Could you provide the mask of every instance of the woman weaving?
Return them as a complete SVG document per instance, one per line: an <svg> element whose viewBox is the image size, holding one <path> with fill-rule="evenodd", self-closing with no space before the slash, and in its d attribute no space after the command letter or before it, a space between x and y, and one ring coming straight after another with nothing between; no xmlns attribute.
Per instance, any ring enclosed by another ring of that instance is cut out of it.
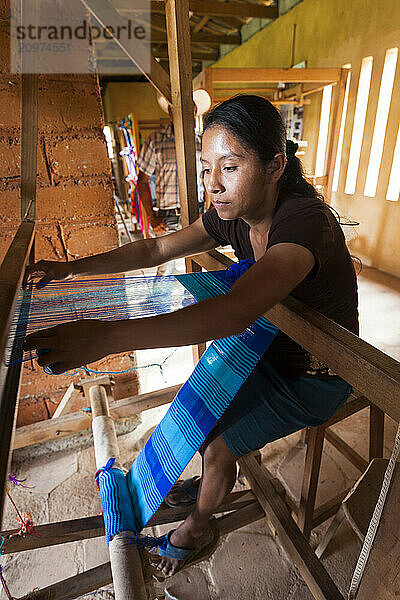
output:
<svg viewBox="0 0 400 600"><path fill-rule="evenodd" d="M53 373L60 373L97 360L108 354L137 349L187 345L230 336L242 331L270 308L290 294L353 332L358 334L356 277L340 226L314 188L304 179L300 163L295 154L298 145L286 140L285 129L279 113L267 100L256 96L237 96L214 108L205 118L202 151L204 185L214 207L187 228L167 236L137 241L106 253L68 263L41 261L29 268L28 279L40 277L38 285L75 276L123 272L157 265L178 258L210 250L220 245L231 244L238 259L251 259L256 262L236 281L227 295L209 299L169 314L131 321L82 321L63 325L28 336L25 349L49 349L38 361L41 366L51 365ZM316 426L326 421L348 397L351 388L282 333L278 334L205 442L203 448L203 472L200 480L185 482L183 489L177 484L167 497L167 503L174 505L190 501L187 495L196 498L193 512L168 538L169 546L158 566L165 575L172 575L207 531L211 517L235 483L237 458L306 426Z"/></svg>

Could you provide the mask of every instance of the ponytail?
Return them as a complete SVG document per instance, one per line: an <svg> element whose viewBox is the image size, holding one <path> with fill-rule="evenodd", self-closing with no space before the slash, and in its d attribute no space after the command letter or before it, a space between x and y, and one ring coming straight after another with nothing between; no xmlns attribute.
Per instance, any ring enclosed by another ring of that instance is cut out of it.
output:
<svg viewBox="0 0 400 600"><path fill-rule="evenodd" d="M290 140L286 140L286 150L287 162L283 173L279 182L280 195L287 196L293 196L319 198L323 202L323 197L309 181L305 178L301 162L295 155L299 147L298 144Z"/></svg>

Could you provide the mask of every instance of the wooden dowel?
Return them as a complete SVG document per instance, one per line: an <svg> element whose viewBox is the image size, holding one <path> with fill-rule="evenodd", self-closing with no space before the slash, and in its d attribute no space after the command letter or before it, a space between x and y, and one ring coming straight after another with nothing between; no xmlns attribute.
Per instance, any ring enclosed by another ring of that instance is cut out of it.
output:
<svg viewBox="0 0 400 600"><path fill-rule="evenodd" d="M86 593L91 592L111 583L112 581L110 563L105 563L94 568L69 578L46 587L30 593L18 600L72 600Z"/></svg>
<svg viewBox="0 0 400 600"><path fill-rule="evenodd" d="M127 538L135 538L135 532L129 531L123 531L113 537L109 544L110 560L113 579L115 600L147 600L147 596L141 559L136 544L127 542ZM94 385L89 388L89 395L93 419L92 425L96 459L96 465L98 469L105 466L109 458L116 458L115 467L120 467L119 453L116 434L113 422L110 416L106 391L103 386Z"/></svg>

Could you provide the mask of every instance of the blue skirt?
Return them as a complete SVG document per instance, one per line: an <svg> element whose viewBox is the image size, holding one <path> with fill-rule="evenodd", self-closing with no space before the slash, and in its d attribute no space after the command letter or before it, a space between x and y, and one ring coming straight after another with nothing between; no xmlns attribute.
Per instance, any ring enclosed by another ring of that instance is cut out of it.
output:
<svg viewBox="0 0 400 600"><path fill-rule="evenodd" d="M301 377L282 375L267 359L263 358L243 385L221 418L204 443L204 447L213 439L221 434L232 453L238 458L263 447L270 442L309 426L314 427L325 423L347 399L353 390L351 386L341 379L319 379L311 377Z"/></svg>

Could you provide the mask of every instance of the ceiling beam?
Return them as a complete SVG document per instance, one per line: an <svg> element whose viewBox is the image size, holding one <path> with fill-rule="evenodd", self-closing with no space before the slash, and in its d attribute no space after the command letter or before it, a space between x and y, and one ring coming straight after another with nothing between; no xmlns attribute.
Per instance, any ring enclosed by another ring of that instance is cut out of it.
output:
<svg viewBox="0 0 400 600"><path fill-rule="evenodd" d="M338 81L340 77L341 68L310 68L304 69L286 68L258 68L250 67L246 68L238 67L239 68L232 67L230 68L217 68L213 69L213 82L220 82L231 83L235 82L248 83L252 82L256 83L279 82L292 82L297 83L301 82L316 83L329 83Z"/></svg>
<svg viewBox="0 0 400 600"><path fill-rule="evenodd" d="M241 37L239 33L230 35L211 34L201 33L191 33L191 44L202 44L219 46L221 44L226 44L239 45L241 42ZM141 43L167 43L167 38L166 33L151 31L151 39L144 39ZM110 41L99 37L96 41L96 45L106 44Z"/></svg>
<svg viewBox="0 0 400 600"><path fill-rule="evenodd" d="M150 75L147 71L147 57L148 49L137 40L127 40L123 41L118 39L114 36L112 36L114 40L123 51L156 89L169 101L171 101L171 88L169 75L153 57L150 58ZM114 8L114 6L108 0L98 3L94 0L81 0L82 3L103 27L118 25L124 25L125 21Z"/></svg>
<svg viewBox="0 0 400 600"><path fill-rule="evenodd" d="M274 19L279 16L277 6L267 6L259 4L247 3L234 1L227 3L206 1L204 0L190 0L189 5L189 10L195 14L206 15L210 17L215 16L230 16L242 18L259 18ZM165 13L165 5L163 1L151 1L151 12L156 13ZM120 2L116 8L121 14L126 13L136 14L135 7L126 7L125 2L122 7ZM143 12L142 8L138 11Z"/></svg>
<svg viewBox="0 0 400 600"><path fill-rule="evenodd" d="M97 60L100 61L110 61L131 62L129 58L125 54L116 52L108 52L104 52L98 53ZM191 52L192 60L201 61L205 60L216 61L218 58L219 54L217 51L209 52ZM152 50L152 55L162 60L168 60L168 53L165 49L160 50Z"/></svg>

